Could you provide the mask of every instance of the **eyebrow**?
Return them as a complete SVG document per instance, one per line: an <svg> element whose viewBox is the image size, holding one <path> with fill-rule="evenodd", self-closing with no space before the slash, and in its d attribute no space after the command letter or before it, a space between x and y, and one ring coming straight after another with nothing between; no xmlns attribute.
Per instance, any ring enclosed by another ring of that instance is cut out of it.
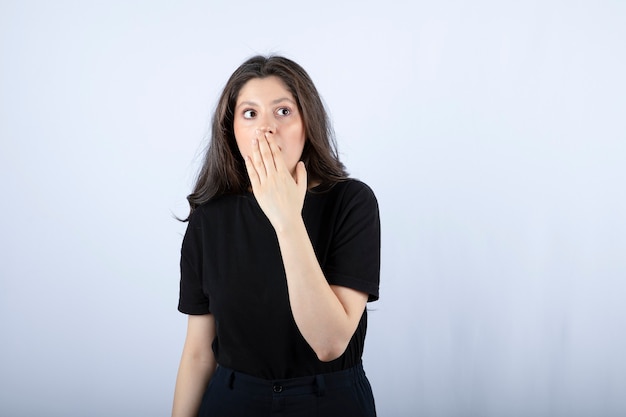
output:
<svg viewBox="0 0 626 417"><path fill-rule="evenodd" d="M294 101L287 97L283 97L272 101L270 104L273 105L277 104L281 102L286 101L296 104ZM238 108L245 105L251 106L255 106L259 105L255 102L251 101L245 101L240 103L237 107Z"/></svg>

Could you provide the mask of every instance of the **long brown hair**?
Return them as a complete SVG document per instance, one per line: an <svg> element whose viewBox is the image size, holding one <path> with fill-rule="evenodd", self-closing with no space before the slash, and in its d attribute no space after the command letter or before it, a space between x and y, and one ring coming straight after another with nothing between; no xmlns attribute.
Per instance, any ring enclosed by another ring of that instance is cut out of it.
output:
<svg viewBox="0 0 626 417"><path fill-rule="evenodd" d="M305 143L301 159L305 164L307 170L309 185L313 182L329 186L347 178L347 173L338 156L333 130L320 96L311 79L304 69L295 62L280 56L254 56L242 64L231 76L223 90L213 116L210 141L192 193L187 197L190 207L190 215L200 205L215 197L229 193L242 193L249 189L250 185L244 162L236 143L233 126L235 105L241 88L251 79L272 76L280 78L295 99L302 117L305 133Z"/></svg>

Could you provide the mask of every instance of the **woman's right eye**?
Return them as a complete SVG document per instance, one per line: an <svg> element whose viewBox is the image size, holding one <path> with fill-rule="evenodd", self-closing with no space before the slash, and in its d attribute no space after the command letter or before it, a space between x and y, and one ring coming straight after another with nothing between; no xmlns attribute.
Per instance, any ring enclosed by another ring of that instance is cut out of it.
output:
<svg viewBox="0 0 626 417"><path fill-rule="evenodd" d="M253 110L246 110L245 112L244 110L243 116L244 118L249 119L253 118L256 116L256 112Z"/></svg>

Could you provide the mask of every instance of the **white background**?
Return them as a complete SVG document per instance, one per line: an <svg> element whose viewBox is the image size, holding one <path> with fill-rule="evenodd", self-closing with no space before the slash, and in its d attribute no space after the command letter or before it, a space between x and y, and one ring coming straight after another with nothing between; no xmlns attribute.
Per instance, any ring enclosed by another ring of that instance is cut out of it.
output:
<svg viewBox="0 0 626 417"><path fill-rule="evenodd" d="M177 312L179 249L185 226L172 218L187 214L186 195L190 192L217 96L232 71L251 54L277 52L296 60L308 70L332 113L342 158L353 175L371 185L379 199L383 231L381 301L372 304L365 360L381 416L617 416L626 414L626 163L626 3L622 1L357 1L276 2L158 1L13 1L0 2L0 416L168 416L187 317Z"/></svg>

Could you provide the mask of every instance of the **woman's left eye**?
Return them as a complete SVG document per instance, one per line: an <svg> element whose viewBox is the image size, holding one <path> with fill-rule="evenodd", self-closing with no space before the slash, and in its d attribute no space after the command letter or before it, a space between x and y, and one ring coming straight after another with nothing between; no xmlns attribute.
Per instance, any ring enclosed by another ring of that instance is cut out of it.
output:
<svg viewBox="0 0 626 417"><path fill-rule="evenodd" d="M281 116L286 116L290 114L291 112L289 108L279 108L277 111L277 113Z"/></svg>

